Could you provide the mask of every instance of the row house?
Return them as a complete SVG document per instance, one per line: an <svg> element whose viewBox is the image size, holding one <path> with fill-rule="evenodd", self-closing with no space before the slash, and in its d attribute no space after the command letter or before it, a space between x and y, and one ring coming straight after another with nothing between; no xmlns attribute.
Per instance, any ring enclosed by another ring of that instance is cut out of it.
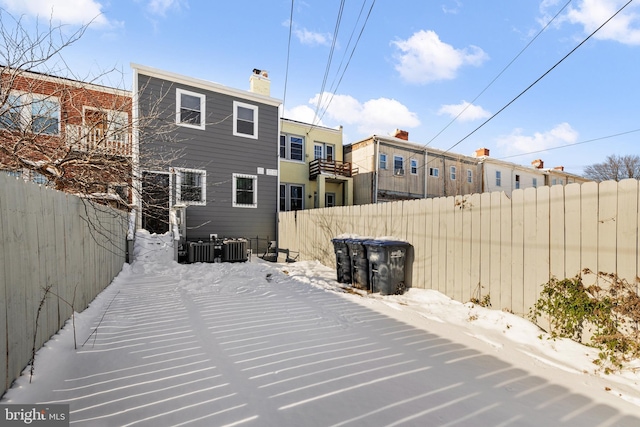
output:
<svg viewBox="0 0 640 427"><path fill-rule="evenodd" d="M481 168L477 159L420 145L409 141L408 132L396 129L394 136L375 135L344 147L346 161L358 169L358 173L354 180L354 205L412 199L427 198L473 193L481 191Z"/></svg>
<svg viewBox="0 0 640 427"><path fill-rule="evenodd" d="M483 171L481 192L503 192L510 197L514 189L536 188L540 186L545 186L564 185L574 183L582 183L590 181L590 180L580 176L566 172L562 166L551 168L544 168L544 163L541 159L537 159L531 162L531 166L526 166L491 158L489 155L489 150L485 148L480 148L474 153Z"/></svg>
<svg viewBox="0 0 640 427"><path fill-rule="evenodd" d="M17 176L64 191L101 198L110 199L127 204L130 198L132 148L130 127L132 119L131 112L131 92L123 90L50 75L4 67L0 71L0 169Z"/></svg>
<svg viewBox="0 0 640 427"><path fill-rule="evenodd" d="M257 238L266 245L270 238L275 241L279 194L278 186L280 125L279 114L280 100L270 96L270 82L267 71L254 69L249 78L249 90L240 90L212 82L132 63L134 78L134 116L141 124L134 133L134 145L136 161L136 206L140 212L138 226L156 234L169 231L170 208L184 209L184 220L182 224L186 240L209 240L213 237L224 238Z"/></svg>
<svg viewBox="0 0 640 427"><path fill-rule="evenodd" d="M351 164L343 161L343 142L342 127L334 129L282 118L279 151L280 164L279 211L287 211L326 207L353 205L353 175L358 172L352 168Z"/></svg>

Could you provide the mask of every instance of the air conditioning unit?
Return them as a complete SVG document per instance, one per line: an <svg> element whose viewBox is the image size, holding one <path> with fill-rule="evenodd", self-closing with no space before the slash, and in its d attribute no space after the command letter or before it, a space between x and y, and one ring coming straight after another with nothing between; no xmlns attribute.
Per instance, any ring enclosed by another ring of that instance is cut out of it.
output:
<svg viewBox="0 0 640 427"><path fill-rule="evenodd" d="M248 258L248 254L247 247L248 241L245 239L239 238L237 239L226 239L223 241L222 252L223 250L222 261L225 262L246 262Z"/></svg>
<svg viewBox="0 0 640 427"><path fill-rule="evenodd" d="M394 171L394 175L398 176L402 176L406 173L404 173L404 169L395 169Z"/></svg>
<svg viewBox="0 0 640 427"><path fill-rule="evenodd" d="M201 241L197 242L188 242L188 262L191 263L199 262L210 263L215 262L216 254L216 247L215 242L211 241Z"/></svg>

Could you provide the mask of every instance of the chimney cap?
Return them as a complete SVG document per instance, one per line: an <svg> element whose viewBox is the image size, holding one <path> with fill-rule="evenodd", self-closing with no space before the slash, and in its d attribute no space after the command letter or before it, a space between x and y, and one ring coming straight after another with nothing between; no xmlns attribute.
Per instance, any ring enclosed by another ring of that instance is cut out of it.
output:
<svg viewBox="0 0 640 427"><path fill-rule="evenodd" d="M409 134L408 131L403 130L399 129L396 129L394 133L394 137L397 138L408 141Z"/></svg>
<svg viewBox="0 0 640 427"><path fill-rule="evenodd" d="M487 148L480 148L475 151L475 156L478 157L488 157L489 155L489 149Z"/></svg>

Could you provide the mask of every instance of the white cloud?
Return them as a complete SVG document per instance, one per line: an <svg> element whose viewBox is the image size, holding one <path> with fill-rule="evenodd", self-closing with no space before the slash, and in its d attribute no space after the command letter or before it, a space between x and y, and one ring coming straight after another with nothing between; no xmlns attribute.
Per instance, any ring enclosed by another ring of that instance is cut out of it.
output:
<svg viewBox="0 0 640 427"><path fill-rule="evenodd" d="M185 0L148 0L147 8L152 14L161 16L165 16L168 11L174 9L179 10L183 7L187 7L186 6Z"/></svg>
<svg viewBox="0 0 640 427"><path fill-rule="evenodd" d="M317 117L315 113L315 109L310 107L306 105L300 105L294 107L290 109L285 108L284 117L289 119L311 124L314 123L320 126L327 127L322 121L316 121Z"/></svg>
<svg viewBox="0 0 640 427"><path fill-rule="evenodd" d="M103 5L94 0L0 0L0 4L13 14L22 14L26 15L37 16L42 19L47 19L51 18L55 21L60 21L61 23L79 25L87 24L92 21L93 25L104 26L112 25L102 13Z"/></svg>
<svg viewBox="0 0 640 427"><path fill-rule="evenodd" d="M578 132L571 127L568 123L564 122L557 125L552 129L545 132L537 132L532 135L524 135L522 129L515 129L510 135L499 137L497 141L498 147L504 148L508 154L516 154L544 150L564 145L575 143L578 138Z"/></svg>
<svg viewBox="0 0 640 427"><path fill-rule="evenodd" d="M490 117L491 113L485 110L480 106L474 105L464 100L459 104L454 104L442 105L438 112L439 115L447 115L460 121L464 122L469 121L473 121Z"/></svg>
<svg viewBox="0 0 640 427"><path fill-rule="evenodd" d="M449 80L456 77L458 69L465 65L479 66L488 59L488 55L480 48L476 46L470 46L464 49L457 49L452 46L441 41L436 33L432 31L420 30L406 40L402 40L391 42L400 52L396 54L397 63L395 68L406 81L413 83L424 84L441 80Z"/></svg>
<svg viewBox="0 0 640 427"><path fill-rule="evenodd" d="M346 125L355 126L358 133L363 135L380 134L387 134L395 128L414 128L421 125L416 113L412 112L397 100L385 98L372 99L362 103L353 97L348 95L333 95L324 92L321 102L321 109L324 109L330 99L331 102L324 116L340 125ZM320 94L309 100L309 104L315 108L320 99Z"/></svg>
<svg viewBox="0 0 640 427"><path fill-rule="evenodd" d="M300 42L305 45L315 46L317 45L326 46L330 46L332 42L332 35L328 33L324 33L314 32L310 31L305 28L297 28L293 30L293 32Z"/></svg>
<svg viewBox="0 0 640 427"><path fill-rule="evenodd" d="M581 0L576 7L569 8L568 19L571 23L582 25L584 29L585 33L591 33L614 14L627 1L623 0ZM605 25L594 37L604 40L611 40L630 45L640 45L640 15L634 12L633 5L630 5L617 16Z"/></svg>

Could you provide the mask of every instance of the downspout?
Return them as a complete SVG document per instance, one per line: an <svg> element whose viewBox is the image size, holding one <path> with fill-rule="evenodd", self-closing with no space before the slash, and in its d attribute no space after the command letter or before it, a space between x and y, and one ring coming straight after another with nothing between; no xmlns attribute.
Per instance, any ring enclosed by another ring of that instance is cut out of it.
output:
<svg viewBox="0 0 640 427"><path fill-rule="evenodd" d="M428 182L428 167L427 169L428 162L428 155L427 150L425 147L424 154L424 166L423 170L424 176L424 198L427 198L428 194L427 184Z"/></svg>
<svg viewBox="0 0 640 427"><path fill-rule="evenodd" d="M379 168L379 160L380 154L379 150L380 140L374 136L374 142L376 147L374 151L375 160L374 161L375 166L374 170L373 191L373 203L377 203L378 190Z"/></svg>
<svg viewBox="0 0 640 427"><path fill-rule="evenodd" d="M142 208L141 185L141 174L139 162L140 161L139 148L139 126L138 122L139 118L138 109L139 105L138 82L138 70L133 66L132 99L132 179L132 203L137 211L135 222L135 229L142 229Z"/></svg>
<svg viewBox="0 0 640 427"><path fill-rule="evenodd" d="M275 230L276 236L274 236L276 241L276 247L279 247L279 224L280 202L280 163L281 165L280 156L280 139L282 123L281 114L280 115L282 105L278 105L278 119L277 138L277 142L276 146L277 154L276 156L277 160L277 168L276 191L276 196L277 200L276 207ZM305 199L304 198L305 194L304 193L302 199L304 205ZM256 245L259 246L259 240ZM256 246L256 250L260 251L259 250ZM306 144L305 147L306 150Z"/></svg>

